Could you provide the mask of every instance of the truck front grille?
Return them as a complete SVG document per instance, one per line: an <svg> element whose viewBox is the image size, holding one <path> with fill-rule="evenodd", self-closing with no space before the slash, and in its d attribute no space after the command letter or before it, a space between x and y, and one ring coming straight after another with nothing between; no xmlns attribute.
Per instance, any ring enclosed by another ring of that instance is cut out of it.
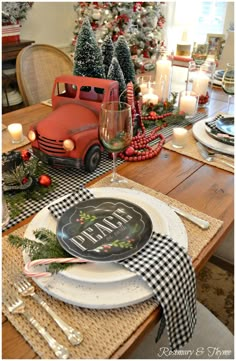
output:
<svg viewBox="0 0 236 361"><path fill-rule="evenodd" d="M40 149L44 152L49 153L47 154L61 155L65 155L66 153L65 149L63 147L63 140L56 140L44 137L39 134L38 135L38 140Z"/></svg>

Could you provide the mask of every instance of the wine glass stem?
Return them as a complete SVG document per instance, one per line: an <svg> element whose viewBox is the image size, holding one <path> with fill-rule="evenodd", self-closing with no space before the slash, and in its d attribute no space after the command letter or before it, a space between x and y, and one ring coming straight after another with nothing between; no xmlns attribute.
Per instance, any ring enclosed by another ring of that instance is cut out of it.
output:
<svg viewBox="0 0 236 361"><path fill-rule="evenodd" d="M228 99L227 110L228 114L229 113L230 107L230 101L232 96L230 95L228 95Z"/></svg>
<svg viewBox="0 0 236 361"><path fill-rule="evenodd" d="M116 152L112 152L113 162L113 172L111 181L114 182L116 182L118 178L117 179L116 166L117 153Z"/></svg>

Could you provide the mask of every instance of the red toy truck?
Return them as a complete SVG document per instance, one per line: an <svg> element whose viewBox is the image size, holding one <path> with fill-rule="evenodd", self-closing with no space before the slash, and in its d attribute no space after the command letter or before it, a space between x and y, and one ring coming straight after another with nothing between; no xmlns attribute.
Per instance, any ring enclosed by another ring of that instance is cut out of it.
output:
<svg viewBox="0 0 236 361"><path fill-rule="evenodd" d="M28 135L34 154L42 161L52 166L59 167L72 167L79 168L83 166L87 171L91 172L95 170L99 163L101 158L102 145L100 143L98 130L99 114L102 102L111 101L117 101L119 98L119 85L117 81L103 79L74 76L60 76L55 79L52 95L52 102L53 112L34 126L30 128Z"/></svg>

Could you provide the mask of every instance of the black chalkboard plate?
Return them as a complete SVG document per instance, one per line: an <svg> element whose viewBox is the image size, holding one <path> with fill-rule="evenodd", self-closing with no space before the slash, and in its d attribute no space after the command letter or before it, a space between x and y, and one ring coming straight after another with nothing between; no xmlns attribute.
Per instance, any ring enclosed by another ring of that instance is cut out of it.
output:
<svg viewBox="0 0 236 361"><path fill-rule="evenodd" d="M57 234L58 240L62 247L71 255L95 262L111 262L118 261L131 256L142 248L148 241L152 233L152 222L147 212L135 204L122 200L110 198L98 198L88 200L72 207L66 211L60 219L57 226Z"/></svg>

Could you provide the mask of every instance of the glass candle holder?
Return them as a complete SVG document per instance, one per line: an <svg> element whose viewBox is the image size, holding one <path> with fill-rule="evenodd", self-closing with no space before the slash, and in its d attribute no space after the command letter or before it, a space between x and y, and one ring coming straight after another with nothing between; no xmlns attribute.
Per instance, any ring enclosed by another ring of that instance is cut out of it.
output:
<svg viewBox="0 0 236 361"><path fill-rule="evenodd" d="M168 100L170 96L171 91L172 71L172 61L168 59L168 56L164 56L156 61L156 73L155 77L156 81L156 84L159 84L159 86L163 86L162 95L163 95L161 100Z"/></svg>
<svg viewBox="0 0 236 361"><path fill-rule="evenodd" d="M179 110L180 112L184 112L187 119L191 119L192 118L196 115L198 107L198 94L192 91L184 90L185 91L181 91L179 97Z"/></svg>
<svg viewBox="0 0 236 361"><path fill-rule="evenodd" d="M150 87L152 82L152 77L150 76L139 76L137 79L137 84L139 85L142 95L145 94Z"/></svg>
<svg viewBox="0 0 236 361"><path fill-rule="evenodd" d="M203 108L208 106L209 105L211 96L214 78L214 75L216 66L214 61L208 61L206 62L200 66L199 70L192 72L191 77L191 83L192 87L191 90L198 94L199 97L198 102L198 107Z"/></svg>
<svg viewBox="0 0 236 361"><path fill-rule="evenodd" d="M142 103L146 103L147 102L151 103L155 105L158 103L159 99L159 98L156 87L156 83L154 82L155 83L150 83L149 86L143 94L142 97Z"/></svg>
<svg viewBox="0 0 236 361"><path fill-rule="evenodd" d="M187 129L180 127L175 127L177 128L173 128L173 133L172 144L173 148L183 148L185 146L188 132Z"/></svg>
<svg viewBox="0 0 236 361"><path fill-rule="evenodd" d="M21 143L23 140L23 129L21 124L19 123L13 123L8 126L8 131L11 137L12 144L13 143Z"/></svg>

